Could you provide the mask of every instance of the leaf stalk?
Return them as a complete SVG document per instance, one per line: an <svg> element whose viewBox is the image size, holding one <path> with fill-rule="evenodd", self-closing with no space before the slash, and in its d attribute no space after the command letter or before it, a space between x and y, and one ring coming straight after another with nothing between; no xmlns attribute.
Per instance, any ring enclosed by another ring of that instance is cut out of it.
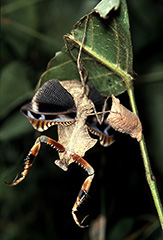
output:
<svg viewBox="0 0 163 240"><path fill-rule="evenodd" d="M163 230L163 209L158 191L155 177L153 174L147 149L144 137L143 135L142 138L140 142L139 143L142 156L145 169L146 177L147 181L149 185L154 202L158 215L160 222L162 230ZM127 79L125 80L124 80L126 84L127 90L129 97L132 109L133 112L138 115L138 113L136 104L134 94L133 88L131 85L133 84L130 84L130 86L129 88L128 79Z"/></svg>

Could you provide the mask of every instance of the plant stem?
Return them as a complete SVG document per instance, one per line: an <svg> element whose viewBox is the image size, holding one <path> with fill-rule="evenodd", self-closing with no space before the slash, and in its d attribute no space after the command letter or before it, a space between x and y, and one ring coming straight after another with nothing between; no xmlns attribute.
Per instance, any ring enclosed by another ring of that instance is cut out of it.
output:
<svg viewBox="0 0 163 240"><path fill-rule="evenodd" d="M159 195L156 183L156 180L153 174L152 169L150 164L150 160L149 158L147 149L145 141L144 136L143 136L141 141L139 142L141 151L144 164L146 176L146 178L150 188L152 196L154 200L155 205L159 218L162 229L163 229L163 209ZM130 87L128 83L130 81L125 81L129 97L132 109L135 114L138 114L136 103L135 101L133 88L131 85L131 81L130 83Z"/></svg>

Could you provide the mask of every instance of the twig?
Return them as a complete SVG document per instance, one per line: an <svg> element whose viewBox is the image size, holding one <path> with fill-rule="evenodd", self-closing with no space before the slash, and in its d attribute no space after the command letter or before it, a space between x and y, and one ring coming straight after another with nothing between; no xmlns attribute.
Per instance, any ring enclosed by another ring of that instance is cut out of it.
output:
<svg viewBox="0 0 163 240"><path fill-rule="evenodd" d="M147 149L144 137L143 135L142 138L140 142L139 142L143 160L145 169L146 177L147 181L149 185L154 202L159 218L162 229L163 229L163 209L159 195L158 191L155 177L153 174ZM135 114L138 114L137 108L135 100L134 93L132 85L131 80L126 79L123 81L125 81L129 97L132 109Z"/></svg>

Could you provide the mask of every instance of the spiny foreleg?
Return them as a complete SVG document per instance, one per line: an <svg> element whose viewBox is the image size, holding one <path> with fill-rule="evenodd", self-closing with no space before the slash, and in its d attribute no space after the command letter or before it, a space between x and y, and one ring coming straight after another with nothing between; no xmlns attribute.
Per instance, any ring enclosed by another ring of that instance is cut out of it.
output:
<svg viewBox="0 0 163 240"><path fill-rule="evenodd" d="M38 137L35 142L33 146L29 152L26 158L25 157L24 167L23 171L20 173L20 177L19 174L16 177L11 183L7 183L7 185L11 186L16 185L22 181L26 176L31 166L33 165L34 161L38 154L41 146L41 143L44 143L49 145L57 150L61 152L64 152L65 150L65 148L60 144L56 141L46 136L42 135L43 136Z"/></svg>
<svg viewBox="0 0 163 240"><path fill-rule="evenodd" d="M72 209L72 213L74 220L78 226L82 228L86 227L88 226L83 226L82 224L84 221L86 217L82 220L82 222L79 221L76 215L78 208L83 202L86 198L87 198L89 189L90 189L91 183L94 177L94 170L91 165L88 164L83 158L76 154L72 154L73 159L84 168L87 172L89 176L86 179L83 184L79 193L77 197L74 205Z"/></svg>

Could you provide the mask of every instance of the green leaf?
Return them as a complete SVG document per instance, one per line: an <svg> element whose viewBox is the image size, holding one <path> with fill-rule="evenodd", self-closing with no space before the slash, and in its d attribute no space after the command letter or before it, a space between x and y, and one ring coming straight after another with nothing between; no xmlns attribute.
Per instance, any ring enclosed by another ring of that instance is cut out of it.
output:
<svg viewBox="0 0 163 240"><path fill-rule="evenodd" d="M109 238L110 240L125 239L125 238L129 233L133 227L134 223L134 219L130 218L122 218L122 219L118 221L116 225L114 227L111 233L110 234Z"/></svg>
<svg viewBox="0 0 163 240"><path fill-rule="evenodd" d="M0 141L6 141L14 139L20 136L21 135L28 133L31 131L32 133L33 129L32 126L31 126L26 118L25 118L19 111L14 114L13 114L8 118L4 122L1 126L0 129Z"/></svg>
<svg viewBox="0 0 163 240"><path fill-rule="evenodd" d="M3 17L2 20L2 28L3 34L5 37L5 42L7 42L14 52L19 53L19 56L23 58L26 54L28 50L29 44L31 43L32 39L33 36L30 34L30 30L33 30L37 28L38 24L36 5L35 4L40 0L34 0L24 1L16 0L14 1L6 1L7 3L2 8ZM30 29L28 31L28 33L26 29Z"/></svg>
<svg viewBox="0 0 163 240"><path fill-rule="evenodd" d="M93 9L96 13L97 11L100 15L100 17L104 18L108 18L107 17L110 11L114 8L114 10L117 10L120 4L120 0L103 0Z"/></svg>
<svg viewBox="0 0 163 240"><path fill-rule="evenodd" d="M126 90L126 86L124 80L128 79L131 82L133 73L132 66L132 61L133 61L131 40L130 36L128 14L126 4L124 0L121 3L120 7L117 11L113 11L110 15L109 19L105 20L99 17L99 15L95 13L90 13L86 31L86 38L83 46L81 58L88 71L88 81L93 83L96 88L102 95L107 96L113 94L118 95ZM76 61L83 37L87 16L85 16L75 24L71 35L66 34L65 39L70 50L74 57L71 56L68 50L64 49L60 52L56 54L49 64L46 72L41 76L40 81L43 83L51 78L57 78L60 80L73 80L75 79L81 81L77 70Z"/></svg>
<svg viewBox="0 0 163 240"><path fill-rule="evenodd" d="M71 56L68 51L64 48L62 52L58 52L56 53L54 58L51 59L48 65L47 69L48 70L44 72L40 78L41 85L42 84L51 79L56 78L60 80L80 80L79 77L78 70L76 64L76 63Z"/></svg>
<svg viewBox="0 0 163 240"><path fill-rule="evenodd" d="M0 97L0 117L4 117L5 115L16 107L30 97L33 92L32 88L30 85L26 75L27 75L27 70L24 65L18 62L11 62L13 63L7 65L3 70L0 77L1 78Z"/></svg>

